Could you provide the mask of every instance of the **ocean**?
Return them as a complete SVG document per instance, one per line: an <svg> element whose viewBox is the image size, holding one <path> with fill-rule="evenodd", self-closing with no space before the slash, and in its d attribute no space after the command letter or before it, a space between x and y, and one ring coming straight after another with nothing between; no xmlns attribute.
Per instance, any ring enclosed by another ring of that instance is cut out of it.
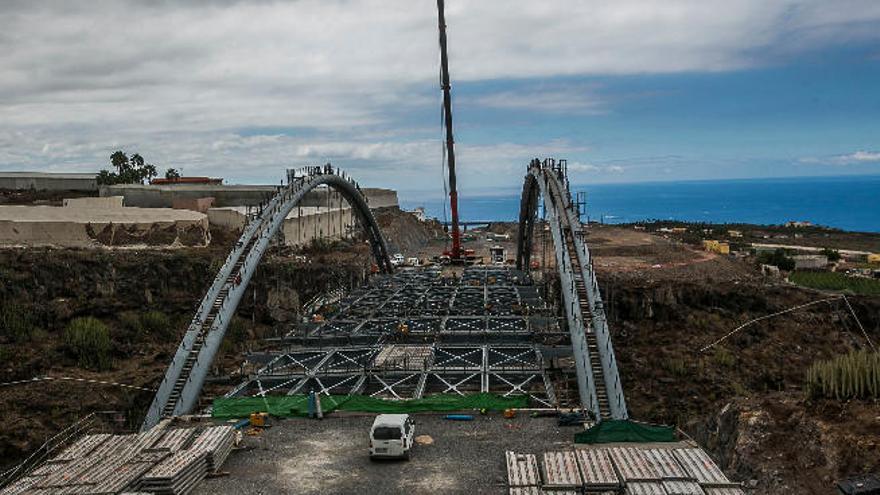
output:
<svg viewBox="0 0 880 495"><path fill-rule="evenodd" d="M586 192L586 215L591 220L613 223L626 223L647 220L677 220L695 222L725 223L779 224L795 220L851 231L880 232L880 176L865 176L753 179L637 183L619 184L572 185L572 192L582 191ZM517 221L519 212L520 192L519 188L510 191L496 190L474 195L463 194L459 197L462 221ZM444 200L438 196L429 199L409 197L401 190L401 206L407 210L423 205L428 216L444 219Z"/></svg>

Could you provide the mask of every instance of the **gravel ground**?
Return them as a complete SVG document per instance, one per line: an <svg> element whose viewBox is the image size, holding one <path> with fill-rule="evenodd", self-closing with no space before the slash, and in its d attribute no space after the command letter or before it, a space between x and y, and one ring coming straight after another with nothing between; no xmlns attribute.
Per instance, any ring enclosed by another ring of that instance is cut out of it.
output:
<svg viewBox="0 0 880 495"><path fill-rule="evenodd" d="M506 490L505 450L536 453L569 447L577 428L557 428L554 418L531 418L522 414L512 419L504 419L498 414L477 417L471 422L446 421L443 415L419 414L414 416L417 435L429 435L434 441L428 445L414 445L411 461L371 461L368 456L368 432L374 416L332 416L323 420L291 419L277 421L259 436L245 436L240 450L233 452L222 468L231 475L205 480L194 493L198 495L295 493L300 494L357 494L480 493L505 494Z"/></svg>

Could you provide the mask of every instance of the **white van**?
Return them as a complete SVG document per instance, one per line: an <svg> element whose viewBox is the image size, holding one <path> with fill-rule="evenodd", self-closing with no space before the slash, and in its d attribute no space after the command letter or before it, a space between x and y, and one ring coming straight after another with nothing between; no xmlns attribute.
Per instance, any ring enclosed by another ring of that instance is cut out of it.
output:
<svg viewBox="0 0 880 495"><path fill-rule="evenodd" d="M408 414L381 414L376 417L370 431L370 458L388 457L409 459L410 453L414 440L414 423Z"/></svg>

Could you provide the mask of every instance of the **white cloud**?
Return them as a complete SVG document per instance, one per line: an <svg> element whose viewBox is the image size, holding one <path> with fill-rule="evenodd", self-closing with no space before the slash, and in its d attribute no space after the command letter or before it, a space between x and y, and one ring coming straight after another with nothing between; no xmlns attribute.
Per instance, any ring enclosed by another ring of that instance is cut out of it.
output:
<svg viewBox="0 0 880 495"><path fill-rule="evenodd" d="M860 150L852 153L827 157L808 157L800 158L798 161L805 164L834 165L838 166L859 164L880 163L880 152L868 151Z"/></svg>
<svg viewBox="0 0 880 495"><path fill-rule="evenodd" d="M596 86L568 86L553 85L537 87L518 91L502 91L463 101L465 105L472 103L479 106L508 110L518 110L548 113L598 115L608 113L608 103L598 94Z"/></svg>
<svg viewBox="0 0 880 495"><path fill-rule="evenodd" d="M4 1L0 4L0 169L95 170L117 147L140 152L161 165L184 167L187 171L265 181L280 175L278 169L299 160L339 159L385 182L390 180L369 171L386 163L416 164L398 173L397 186L438 180L440 142L405 118L436 109L438 56L435 5L432 1L392 0L352 0L139 2L115 0ZM469 100L476 104L524 112L600 114L611 111L599 88L542 84L569 76L737 70L828 44L879 37L880 2L865 0L839 1L832 10L822 0L764 0L575 1L484 0L447 3L453 83L511 78L534 80L530 90L519 94L502 91ZM558 156L584 145L551 141L542 143L459 144L462 162L479 164L479 169L463 168L464 176L488 186L541 153ZM265 129L262 136L249 135L252 128Z"/></svg>
<svg viewBox="0 0 880 495"><path fill-rule="evenodd" d="M857 163L880 162L880 152L858 151L849 155L846 155L842 158L849 161Z"/></svg>
<svg viewBox="0 0 880 495"><path fill-rule="evenodd" d="M589 163L576 162L568 162L567 169L573 180L577 180L591 176L595 178L595 174L603 174L608 175L617 174L621 174L625 172L625 167L618 165L600 165Z"/></svg>

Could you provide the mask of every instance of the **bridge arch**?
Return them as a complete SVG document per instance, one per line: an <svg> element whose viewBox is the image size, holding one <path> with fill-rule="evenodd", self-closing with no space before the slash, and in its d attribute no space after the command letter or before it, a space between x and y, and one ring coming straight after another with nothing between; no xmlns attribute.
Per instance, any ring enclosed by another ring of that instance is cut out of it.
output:
<svg viewBox="0 0 880 495"><path fill-rule="evenodd" d="M340 194L352 208L369 241L377 267L383 273L393 273L386 243L364 195L359 186L350 176L328 164L320 167L308 167L294 171L288 170L286 185L279 186L274 196L262 205L258 213L251 215L240 237L206 293L159 387L145 418L142 429L146 430L157 424L162 417L186 414L192 411L229 324L245 291L263 256L288 215L308 193L321 186L327 186Z"/></svg>
<svg viewBox="0 0 880 495"><path fill-rule="evenodd" d="M556 268L559 274L564 309L571 339L582 409L593 413L597 419L626 419L628 414L602 300L577 207L572 200L568 182L566 161L550 159L542 161L535 159L529 163L522 190L516 261L517 269L530 270L535 227L538 222L538 205L543 198L546 221L553 240Z"/></svg>

